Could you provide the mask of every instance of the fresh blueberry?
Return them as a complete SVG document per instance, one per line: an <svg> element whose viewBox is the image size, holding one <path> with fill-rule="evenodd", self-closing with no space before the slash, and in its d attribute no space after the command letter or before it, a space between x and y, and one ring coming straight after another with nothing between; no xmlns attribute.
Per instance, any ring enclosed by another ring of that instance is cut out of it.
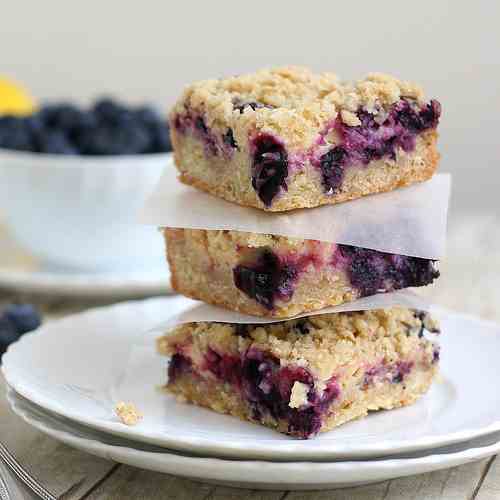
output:
<svg viewBox="0 0 500 500"><path fill-rule="evenodd" d="M151 137L141 125L131 123L124 126L103 125L99 125L96 129L89 132L83 137L81 142L84 154L97 155L141 154L151 150Z"/></svg>
<svg viewBox="0 0 500 500"><path fill-rule="evenodd" d="M126 121L132 120L132 112L119 102L109 98L103 98L94 103L93 111L100 123L104 123L117 125Z"/></svg>
<svg viewBox="0 0 500 500"><path fill-rule="evenodd" d="M33 138L31 132L27 126L25 121L22 117L6 116L0 118L0 148L24 151L33 151L34 147Z"/></svg>
<svg viewBox="0 0 500 500"><path fill-rule="evenodd" d="M260 134L253 140L253 146L254 150L253 157L252 180L252 185L261 200L267 207L271 206L273 200L281 189L287 190L286 180L288 176L288 156L285 147L275 138L269 134Z"/></svg>
<svg viewBox="0 0 500 500"><path fill-rule="evenodd" d="M146 106L135 109L134 115L138 122L142 124L151 136L151 147L149 152L154 153L167 152L172 150L168 124L167 120L161 117L158 112L151 108Z"/></svg>
<svg viewBox="0 0 500 500"><path fill-rule="evenodd" d="M39 134L37 140L39 147L39 151L44 153L73 155L78 153L77 149L72 144L64 132L57 130L53 130L51 131L47 131Z"/></svg>
<svg viewBox="0 0 500 500"><path fill-rule="evenodd" d="M41 323L41 318L39 312L32 306L28 304L10 304L0 311L0 357L6 350L9 345L17 340L24 334L37 328Z"/></svg>
<svg viewBox="0 0 500 500"><path fill-rule="evenodd" d="M32 304L9 304L3 311L3 317L7 318L15 327L20 335L36 329L41 325L41 316L38 310Z"/></svg>
<svg viewBox="0 0 500 500"><path fill-rule="evenodd" d="M155 126L158 122L162 121L158 113L153 109L147 106L143 106L135 110L135 117L146 126Z"/></svg>
<svg viewBox="0 0 500 500"><path fill-rule="evenodd" d="M168 152L172 151L172 146L170 138L170 134L167 122L160 122L154 125L151 125L149 129L152 136L152 140L151 153L161 153Z"/></svg>
<svg viewBox="0 0 500 500"><path fill-rule="evenodd" d="M0 359L7 349L9 345L19 339L20 334L17 330L16 326L5 316L0 316Z"/></svg>

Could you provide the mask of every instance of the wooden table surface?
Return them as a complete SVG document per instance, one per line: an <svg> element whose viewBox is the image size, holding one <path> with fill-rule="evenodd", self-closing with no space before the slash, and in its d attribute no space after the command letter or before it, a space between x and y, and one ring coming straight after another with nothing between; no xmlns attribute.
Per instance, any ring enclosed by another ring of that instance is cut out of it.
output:
<svg viewBox="0 0 500 500"><path fill-rule="evenodd" d="M301 500L318 499L373 500L406 499L487 500L500 499L500 460L496 457L445 470L388 481L364 487L316 492L258 491L212 486L168 475L146 471L104 460L68 447L32 428L12 413L5 398L5 381L0 374L0 438L22 463L30 469L50 491L64 499L224 499ZM497 289L500 276L500 216L465 216L451 222L448 257L442 262L442 279L427 292L439 303L457 310L500 321L500 293ZM101 304L72 300L62 297L27 297L10 290L0 290L0 302L22 299L37 303L44 313L45 321Z"/></svg>

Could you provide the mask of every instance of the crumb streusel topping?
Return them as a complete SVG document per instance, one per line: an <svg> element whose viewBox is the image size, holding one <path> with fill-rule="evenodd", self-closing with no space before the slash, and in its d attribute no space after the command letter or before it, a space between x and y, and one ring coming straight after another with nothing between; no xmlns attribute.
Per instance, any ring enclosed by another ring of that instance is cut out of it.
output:
<svg viewBox="0 0 500 500"><path fill-rule="evenodd" d="M407 98L422 103L424 99L424 93L418 85L379 73L372 73L363 79L351 82L343 82L338 80L335 74L329 72L313 73L309 68L293 66L272 69L264 69L251 74L196 82L188 86L172 111L173 114L183 112L188 108L205 112L207 127L226 127L237 122L245 128L263 130L267 129L279 134L283 130L287 130L288 139L296 139L297 144L303 143L306 137L314 137L325 126L325 122L335 119L338 113L347 125L354 126L359 125L359 120L355 113L362 108L374 115L385 114L388 108L402 98Z"/></svg>
<svg viewBox="0 0 500 500"><path fill-rule="evenodd" d="M117 403L115 408L115 412L122 423L129 426L133 426L138 424L138 423L143 417L142 413L139 412L136 406L132 403L122 402Z"/></svg>

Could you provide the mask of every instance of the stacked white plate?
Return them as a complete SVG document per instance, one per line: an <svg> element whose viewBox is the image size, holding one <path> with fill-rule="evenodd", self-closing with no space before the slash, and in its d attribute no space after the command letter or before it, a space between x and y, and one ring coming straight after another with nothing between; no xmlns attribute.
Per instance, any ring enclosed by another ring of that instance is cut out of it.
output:
<svg viewBox="0 0 500 500"><path fill-rule="evenodd" d="M181 403L157 388L166 382L166 361L155 353L154 336L148 331L177 312L186 303L183 297L169 297L138 302L129 302L97 309L50 323L11 346L3 359L3 372L10 387L8 397L14 411L34 427L74 447L130 465L210 482L251 488L302 489L333 488L363 484L450 467L500 453L500 392L493 389L500 384L500 372L497 361L500 350L500 325L442 310L435 311L441 320L443 334L441 338L441 375L428 394L413 406L387 412L378 412L310 440L296 440L262 427ZM113 409L118 401L131 401L145 416L136 426L126 426L117 419Z"/></svg>

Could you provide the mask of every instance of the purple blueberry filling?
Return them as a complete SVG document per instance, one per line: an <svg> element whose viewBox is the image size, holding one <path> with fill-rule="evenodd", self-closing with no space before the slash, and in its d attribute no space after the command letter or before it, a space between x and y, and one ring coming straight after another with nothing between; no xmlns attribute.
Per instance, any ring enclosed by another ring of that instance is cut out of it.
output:
<svg viewBox="0 0 500 500"><path fill-rule="evenodd" d="M340 396L341 388L334 376L327 382L326 387L320 395L314 388L314 380L312 374L306 369L296 366L281 366L277 357L252 347L240 356L221 354L210 349L205 356L203 369L208 371L222 382L229 383L240 391L243 398L251 407L253 420L260 421L270 416L277 420L285 421L288 425L288 433L305 439L319 432L322 422L322 417L329 412L331 404ZM177 376L193 372L192 361L180 354L175 354L171 359L168 372L170 382L174 382ZM307 402L299 408L289 407L292 389L296 381L309 386Z"/></svg>
<svg viewBox="0 0 500 500"><path fill-rule="evenodd" d="M403 382L404 378L410 373L412 368L413 368L413 362L401 361L397 362L395 368L395 372L392 378L392 382L395 383L399 383Z"/></svg>
<svg viewBox="0 0 500 500"><path fill-rule="evenodd" d="M355 126L346 125L339 117L335 121L333 127L341 139L341 143L320 157L319 164L322 174L323 185L327 194L335 194L339 189L343 180L345 168L354 165L366 165L372 161L387 157L395 160L397 147L406 152L414 150L417 134L437 126L441 111L441 107L438 101L432 100L421 109L404 98L394 105L385 119L381 122L378 115L373 115L364 110L359 110L356 114L362 124Z"/></svg>
<svg viewBox="0 0 500 500"><path fill-rule="evenodd" d="M233 132L230 128L222 135L216 133L207 126L203 117L199 115L195 115L189 112L185 114L180 114L175 117L173 121L173 127L180 133L184 134L189 133L203 143L205 154L209 156L222 156L230 158L235 149L239 149L234 138Z"/></svg>
<svg viewBox="0 0 500 500"><path fill-rule="evenodd" d="M288 156L283 143L273 136L269 134L260 133L254 138L251 143L252 156L253 160L252 171L252 185L262 202L269 207L275 197L281 189L287 190L286 179L288 175Z"/></svg>
<svg viewBox="0 0 500 500"><path fill-rule="evenodd" d="M256 262L249 264L236 266L233 270L233 278L236 287L270 311L274 308L275 298L288 299L293 295L293 285L298 276L298 271L296 267L290 264L283 264L275 253L270 250L266 249L259 256Z"/></svg>
<svg viewBox="0 0 500 500"><path fill-rule="evenodd" d="M392 254L346 245L338 245L333 260L334 265L340 261L345 268L352 286L358 289L362 297L382 292L386 292L408 287L424 286L433 282L440 274L436 267L436 261L414 257Z"/></svg>
<svg viewBox="0 0 500 500"><path fill-rule="evenodd" d="M240 388L242 395L251 406L254 420L260 421L269 415L278 420L285 420L288 424L288 433L295 435L302 438L307 438L317 433L320 429L323 415L328 411L330 405L340 394L340 388L335 379L331 379L323 393L319 395L314 389L314 381L310 372L302 367L281 367L278 359L272 355L251 347L240 359L234 357L231 362L227 358L219 358L218 362L226 368L212 367L210 371L215 374L228 372L228 366L232 372L229 379L224 376L218 377L224 381L228 381ZM310 387L307 397L309 402L299 408L290 408L289 403L294 382L300 382ZM235 374L238 374L239 380L235 380Z"/></svg>
<svg viewBox="0 0 500 500"><path fill-rule="evenodd" d="M434 346L432 363L434 364L438 362L439 362L440 358L440 351L439 346Z"/></svg>
<svg viewBox="0 0 500 500"><path fill-rule="evenodd" d="M220 354L210 348L205 357L205 365L208 370L219 379L237 386L238 387L241 385L242 371L241 363L239 358L225 354Z"/></svg>
<svg viewBox="0 0 500 500"><path fill-rule="evenodd" d="M338 244L335 248L331 264L335 268L342 269L346 272L352 287L359 291L360 296L365 296L392 291L403 288L428 285L440 276L435 260L386 253L368 249ZM237 288L269 310L274 310L275 300L290 300L293 296L295 285L302 272L312 263L316 265L313 253L303 255L298 259L291 256L280 257L269 249L264 249L254 261L236 266L233 270L233 280Z"/></svg>
<svg viewBox="0 0 500 500"><path fill-rule="evenodd" d="M334 378L329 381L326 388L320 396L314 389L314 381L310 372L302 367L281 367L278 359L271 355L256 349L251 349L244 355L242 374L243 374L242 387L244 395L253 408L255 420L262 420L267 414L278 420L285 420L288 424L288 433L292 434L301 438L306 438L318 433L321 427L323 414L327 413L332 402L340 396L340 386ZM289 403L294 382L299 382L310 387L307 396L308 402L300 408L290 408Z"/></svg>
<svg viewBox="0 0 500 500"><path fill-rule="evenodd" d="M372 367L365 371L363 382L363 388L366 389L377 380L389 380L393 383L399 383L403 382L405 378L411 371L414 365L413 361L399 361L392 364L387 364L384 362L378 365Z"/></svg>
<svg viewBox="0 0 500 500"><path fill-rule="evenodd" d="M325 193L332 194L338 192L342 184L346 168L355 165L367 165L372 161L387 157L395 160L397 148L409 153L415 148L416 138L418 134L437 126L441 112L441 107L438 101L432 100L422 107L406 99L402 99L390 108L389 113L374 115L362 109L358 110L357 115L361 123L356 126L348 126L340 118L336 118L320 136L319 140L310 151L298 153L312 157L311 162L320 169ZM284 144L278 137L265 133L260 133L249 141L252 160L252 185L264 205L269 207L281 190L287 190L287 181L290 160ZM183 134L190 132L203 143L206 155L230 157L239 148L231 128L222 134L217 134L208 128L203 117L187 110L185 114L177 115L173 121L174 129ZM319 157L315 155L318 145L324 145L324 137L333 127L341 142ZM254 101L249 102L233 101L233 108L241 113L247 108L254 110L265 108L273 109L273 106ZM291 161L299 167L303 160Z"/></svg>
<svg viewBox="0 0 500 500"><path fill-rule="evenodd" d="M348 160L348 155L346 149L341 146L337 146L325 154L320 159L320 166L322 174L323 184L327 193L332 194L338 190L342 183L344 175L344 169L345 165Z"/></svg>
<svg viewBox="0 0 500 500"><path fill-rule="evenodd" d="M168 375L169 381L173 382L180 376L188 372L192 372L192 363L190 359L179 353L175 353L170 360L168 368Z"/></svg>

